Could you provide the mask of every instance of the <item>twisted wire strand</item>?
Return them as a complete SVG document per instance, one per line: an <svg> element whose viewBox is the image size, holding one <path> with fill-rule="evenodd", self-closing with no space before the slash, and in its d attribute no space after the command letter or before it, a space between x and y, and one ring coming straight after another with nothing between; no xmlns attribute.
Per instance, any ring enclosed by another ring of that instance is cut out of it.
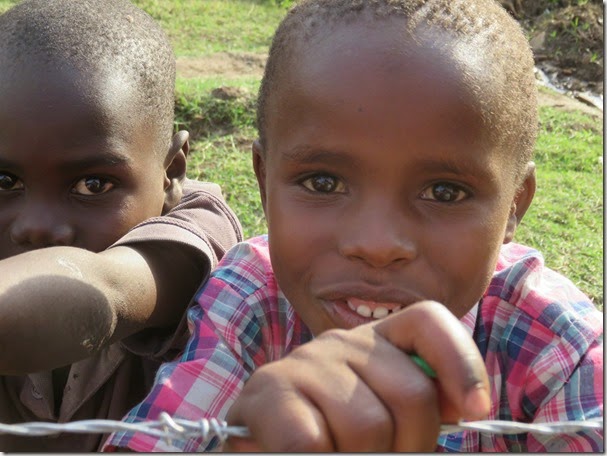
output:
<svg viewBox="0 0 607 456"><path fill-rule="evenodd" d="M17 424L0 424L0 434L12 434L26 436L41 436L57 434L68 432L75 433L107 433L123 431L139 432L164 439L170 443L173 440L184 440L194 437L201 437L205 440L217 436L222 442L231 436L240 437L246 437L250 435L247 427L237 426L228 426L225 421L214 419L203 419L196 421L174 418L163 411L157 421L145 421L137 423L128 423L120 421L98 419L77 421L65 423L32 422ZM526 433L549 434L568 434L583 431L603 429L603 418L590 418L585 421L569 421L535 424L493 420L462 422L455 425L442 425L440 434L448 434L468 430L500 434L515 434Z"/></svg>

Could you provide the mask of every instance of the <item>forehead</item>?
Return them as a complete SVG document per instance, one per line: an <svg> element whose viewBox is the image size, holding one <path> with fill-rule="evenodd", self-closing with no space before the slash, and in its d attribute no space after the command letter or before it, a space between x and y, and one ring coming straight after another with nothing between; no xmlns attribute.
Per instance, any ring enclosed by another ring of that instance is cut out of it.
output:
<svg viewBox="0 0 607 456"><path fill-rule="evenodd" d="M374 109L372 119L380 126L391 125L398 129L402 115L415 111L420 122L438 111L444 112L441 134L458 137L466 133L459 128L463 122L471 122L479 127L483 126L481 101L478 95L478 81L473 77L478 70L481 59L467 51L460 44L449 39L447 35L426 30L413 37L404 28L402 19L374 21L361 20L344 25L340 23L323 35L295 45L289 62L283 65L268 102L267 129L268 142L272 141L272 135L281 133L273 129L275 121L283 118L285 113L303 115L311 109L335 110L347 107L353 111ZM475 134L488 137L490 133L480 128ZM466 111L467 117L458 119L462 109ZM280 112L280 117L271 114ZM303 102L306 106L295 106ZM434 121L441 119L434 115Z"/></svg>
<svg viewBox="0 0 607 456"><path fill-rule="evenodd" d="M107 70L92 65L85 68L78 68L72 65L52 61L46 62L34 55L24 58L15 64L8 63L0 57L0 63L3 67L0 77L0 94L4 100L10 101L16 98L29 99L30 103L42 108L47 107L48 102L53 102L55 106L68 107L59 102L65 97L73 101L77 99L87 103L91 108L123 118L120 111L126 110L135 101L136 89L129 80L119 69Z"/></svg>
<svg viewBox="0 0 607 456"><path fill-rule="evenodd" d="M75 143L90 141L91 136L113 138L128 144L145 125L137 103L136 90L128 78L119 72L109 74L94 70L83 71L70 67L61 68L57 65L33 62L22 62L18 65L9 65L7 70L0 72L0 121L2 126L1 139L7 144L8 136L15 138L27 136L33 141L36 132L55 128L55 135L50 139L57 142L58 149L62 146L61 142L70 141ZM48 135L40 134L40 141L49 142ZM50 150L49 144L44 148Z"/></svg>

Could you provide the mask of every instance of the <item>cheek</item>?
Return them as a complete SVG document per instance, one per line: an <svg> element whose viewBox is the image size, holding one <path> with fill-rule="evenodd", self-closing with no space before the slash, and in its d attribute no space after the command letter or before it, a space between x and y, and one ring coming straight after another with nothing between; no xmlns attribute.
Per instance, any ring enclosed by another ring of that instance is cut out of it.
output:
<svg viewBox="0 0 607 456"><path fill-rule="evenodd" d="M129 191L125 203L130 213L132 218L142 220L151 217L161 215L165 197L164 186L164 179L165 173L163 168L155 167L137 176L133 186Z"/></svg>
<svg viewBox="0 0 607 456"><path fill-rule="evenodd" d="M267 205L268 229L271 257L275 272L283 290L288 295L290 289L297 289L299 293L304 293L305 284L310 283L314 276L323 273L324 258L332 251L332 241L336 232L336 227L331 223L331 219L327 220L322 210L310 208L292 201L277 199L269 199Z"/></svg>
<svg viewBox="0 0 607 456"><path fill-rule="evenodd" d="M128 217L123 216L122 211L118 211L103 217L97 215L96 221L90 220L81 222L79 229L78 246L95 252L99 252L106 249L126 234L129 230L133 226Z"/></svg>
<svg viewBox="0 0 607 456"><path fill-rule="evenodd" d="M430 263L436 277L443 277L442 282L439 286L450 309L458 318L462 317L484 294L494 272L501 245L501 238L495 228L471 226L457 238L452 237L450 242L444 236L441 241L435 241L430 248L433 254L426 260Z"/></svg>

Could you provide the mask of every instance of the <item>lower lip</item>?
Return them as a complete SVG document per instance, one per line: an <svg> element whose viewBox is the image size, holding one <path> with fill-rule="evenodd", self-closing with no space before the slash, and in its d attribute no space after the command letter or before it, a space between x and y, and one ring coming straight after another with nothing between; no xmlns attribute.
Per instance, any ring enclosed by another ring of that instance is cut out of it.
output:
<svg viewBox="0 0 607 456"><path fill-rule="evenodd" d="M332 319L336 324L336 326L342 329L350 329L376 320L370 317L364 317L351 310L345 302L328 302L327 306Z"/></svg>

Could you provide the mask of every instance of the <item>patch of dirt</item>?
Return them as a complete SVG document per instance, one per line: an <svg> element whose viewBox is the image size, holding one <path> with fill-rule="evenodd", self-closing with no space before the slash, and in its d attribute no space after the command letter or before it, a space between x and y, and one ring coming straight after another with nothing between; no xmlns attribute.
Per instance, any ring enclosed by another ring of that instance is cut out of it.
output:
<svg viewBox="0 0 607 456"><path fill-rule="evenodd" d="M533 50L537 67L545 73L553 84L559 88L573 92L589 92L599 95L603 95L604 63L604 6L601 0L499 0L502 4L522 26L526 32Z"/></svg>
<svg viewBox="0 0 607 456"><path fill-rule="evenodd" d="M540 90L538 94L538 102L540 106L548 106L567 111L580 111L585 113L600 120L603 116L603 111L598 108L593 104L580 101L568 95L551 90L547 91Z"/></svg>
<svg viewBox="0 0 607 456"><path fill-rule="evenodd" d="M181 57L177 59L177 71L180 76L185 78L201 76L220 76L228 78L243 76L262 76L267 56L266 54L226 52L203 57Z"/></svg>

